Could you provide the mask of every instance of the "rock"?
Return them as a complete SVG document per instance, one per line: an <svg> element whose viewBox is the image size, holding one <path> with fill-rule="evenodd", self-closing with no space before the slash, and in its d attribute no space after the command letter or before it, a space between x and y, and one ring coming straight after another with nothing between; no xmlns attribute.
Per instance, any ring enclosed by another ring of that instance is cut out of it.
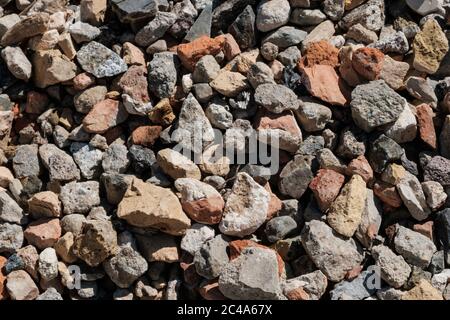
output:
<svg viewBox="0 0 450 320"><path fill-rule="evenodd" d="M397 226L397 232L394 239L395 250L404 257L407 262L423 269L426 269L430 263L433 255L437 250L432 240L421 234L417 232L411 230L402 226Z"/></svg>
<svg viewBox="0 0 450 320"><path fill-rule="evenodd" d="M361 254L357 251L356 246L352 240L345 241L333 234L333 230L323 222L317 220L313 220L305 226L302 232L302 244L309 256L317 267L324 273L329 280L336 282L344 279L347 272L360 264L363 258Z"/></svg>
<svg viewBox="0 0 450 320"><path fill-rule="evenodd" d="M364 210L362 214L361 221L355 233L356 238L367 248L371 247L373 241L377 235L380 228L382 222L382 218L381 214L382 210L381 203L374 195L373 191L367 188L367 193Z"/></svg>
<svg viewBox="0 0 450 320"><path fill-rule="evenodd" d="M93 25L97 25L103 22L105 17L105 13L107 9L107 0L84 0L80 2L80 15L81 21L89 23Z"/></svg>
<svg viewBox="0 0 450 320"><path fill-rule="evenodd" d="M49 219L43 219L37 220L29 224L25 230L23 234L25 238L29 244L33 245L39 249L44 249L50 247L52 247L61 236L61 228L59 219L55 218Z"/></svg>
<svg viewBox="0 0 450 320"><path fill-rule="evenodd" d="M332 291L330 291L331 300L363 300L369 297L375 293L377 289L372 284L373 280L371 279L376 275L371 271L362 271L356 278L351 281L347 281L345 280L340 282L335 285Z"/></svg>
<svg viewBox="0 0 450 320"><path fill-rule="evenodd" d="M106 272L110 278L118 287L123 288L128 288L130 285L147 271L148 267L147 261L136 251L130 247L122 247L117 255L110 258L103 262L103 266Z"/></svg>
<svg viewBox="0 0 450 320"><path fill-rule="evenodd" d="M212 55L205 55L196 63L194 71L192 75L192 78L195 83L207 83L213 81L217 76L220 70L220 66Z"/></svg>
<svg viewBox="0 0 450 320"><path fill-rule="evenodd" d="M10 197L6 191L0 191L0 221L12 223L23 224L24 220L23 209Z"/></svg>
<svg viewBox="0 0 450 320"><path fill-rule="evenodd" d="M449 159L450 159L450 131L450 116L447 116L444 121L444 123L439 137L441 154L445 157Z"/></svg>
<svg viewBox="0 0 450 320"><path fill-rule="evenodd" d="M39 290L35 283L32 279L28 273L22 270L17 270L19 271L14 271L10 273L7 277L6 288L8 293L12 300L33 300L37 298L39 294Z"/></svg>
<svg viewBox="0 0 450 320"><path fill-rule="evenodd" d="M348 30L346 34L346 38L349 38L361 43L366 44L370 44L375 42L378 40L378 36L375 32L368 29L358 23L359 24L352 25Z"/></svg>
<svg viewBox="0 0 450 320"><path fill-rule="evenodd" d="M51 191L45 191L34 194L28 201L28 209L31 214L36 218L49 217L59 217L61 214L61 203L58 198L58 195Z"/></svg>
<svg viewBox="0 0 450 320"><path fill-rule="evenodd" d="M419 180L413 175L408 172L406 172L404 177L400 179L400 180L396 187L405 205L410 213L412 217L419 221L426 219L430 213L430 209L427 207L425 196L421 187Z"/></svg>
<svg viewBox="0 0 450 320"><path fill-rule="evenodd" d="M383 67L384 61L384 54L379 50L374 48L370 48L364 47L365 48L360 48L354 51L352 57L352 65L353 69L357 72L363 77L368 80L375 80L379 78Z"/></svg>
<svg viewBox="0 0 450 320"><path fill-rule="evenodd" d="M3 16L3 14L0 14L0 40L2 36L3 37L4 34L16 24L21 21L21 20L18 14L12 13L13 14L8 14Z"/></svg>
<svg viewBox="0 0 450 320"><path fill-rule="evenodd" d="M38 176L40 172L40 167L38 155L38 145L32 144L34 145L21 145L17 147L16 152L12 161L13 163L13 167L14 173L17 178L22 178L32 176Z"/></svg>
<svg viewBox="0 0 450 320"><path fill-rule="evenodd" d="M61 295L55 288L51 287L49 288L38 296L35 300L43 300L50 301L63 300L62 296Z"/></svg>
<svg viewBox="0 0 450 320"><path fill-rule="evenodd" d="M149 147L151 147L159 137L160 134L162 129L160 126L140 126L133 131L131 135L132 140L133 144L138 145L143 145Z"/></svg>
<svg viewBox="0 0 450 320"><path fill-rule="evenodd" d="M344 183L345 177L341 174L333 170L325 169L320 169L317 173L316 177L310 182L309 187L313 192L315 198L318 205L323 212L327 211L330 206L338 195L341 188Z"/></svg>
<svg viewBox="0 0 450 320"><path fill-rule="evenodd" d="M280 281L277 273L278 267L276 254L273 251L261 248L249 247L251 248L245 248L237 258L229 262L223 269L219 279L219 289L227 298L234 299L255 299L259 300L266 299L274 299L279 300L284 299L281 292Z"/></svg>
<svg viewBox="0 0 450 320"><path fill-rule="evenodd" d="M273 243L286 237L290 234L297 229L297 224L294 219L289 216L283 216L279 217L276 217L267 222L265 229L265 233L267 238L269 242Z"/></svg>
<svg viewBox="0 0 450 320"><path fill-rule="evenodd" d="M406 4L409 5L407 6L417 13L423 16L434 12L439 10L440 6L441 6L440 1L436 0L423 1L417 0L406 0Z"/></svg>
<svg viewBox="0 0 450 320"><path fill-rule="evenodd" d="M167 11L169 8L168 2L163 0L147 0L136 2L132 0L113 0L112 5L112 9L117 15L121 22L128 23L138 23L143 20L147 20L154 17L158 11Z"/></svg>
<svg viewBox="0 0 450 320"><path fill-rule="evenodd" d="M450 159L445 158L440 156L435 156L425 165L424 170L424 181L436 181L445 187L450 185Z"/></svg>
<svg viewBox="0 0 450 320"><path fill-rule="evenodd" d="M89 144L77 142L71 144L70 149L73 155L74 160L78 165L80 169L82 176L86 179L90 179L99 178L101 171L101 164L103 153L98 149L91 147Z"/></svg>
<svg viewBox="0 0 450 320"><path fill-rule="evenodd" d="M172 12L160 12L158 11L153 19L136 34L135 41L140 47L145 47L150 45L163 36L170 27L174 24L177 19L177 15Z"/></svg>
<svg viewBox="0 0 450 320"><path fill-rule="evenodd" d="M213 141L214 141L214 132L201 106L191 93L183 102L176 127L172 134L171 139L186 151L192 151L195 153L201 153L203 149Z"/></svg>
<svg viewBox="0 0 450 320"><path fill-rule="evenodd" d="M231 192L226 201L222 219L219 225L221 232L227 235L243 237L252 233L264 223L266 219L269 206L270 195L263 187L259 185L246 173L238 173Z"/></svg>
<svg viewBox="0 0 450 320"><path fill-rule="evenodd" d="M444 190L443 186L439 183L435 181L427 181L421 183L422 188L426 197L427 204L433 211L441 207L445 202L447 198L447 195Z"/></svg>
<svg viewBox="0 0 450 320"><path fill-rule="evenodd" d="M404 152L402 148L395 141L384 135L380 135L376 140L372 142L372 145L368 155L370 163L375 172L382 172L389 163L394 162L400 159Z"/></svg>
<svg viewBox="0 0 450 320"><path fill-rule="evenodd" d="M427 145L433 149L437 148L436 147L436 134L433 121L433 112L431 108L428 104L422 104L416 107L416 114L418 122L419 133L421 138Z"/></svg>
<svg viewBox="0 0 450 320"><path fill-rule="evenodd" d="M244 50L254 47L256 42L255 34L255 23L256 19L255 14L251 6L249 4L237 17L234 21L229 27L229 31L234 37L238 43L240 48Z"/></svg>
<svg viewBox="0 0 450 320"><path fill-rule="evenodd" d="M302 81L311 95L331 104L342 106L346 104L347 100L342 91L339 83L340 81L338 76L333 67L328 65L317 65L317 64L310 67L301 68L302 76Z"/></svg>
<svg viewBox="0 0 450 320"><path fill-rule="evenodd" d="M238 72L224 71L218 74L218 75L210 84L211 87L223 95L227 97L235 97L241 92L248 88L247 78Z"/></svg>
<svg viewBox="0 0 450 320"><path fill-rule="evenodd" d="M283 0L267 1L265 0L258 4L256 18L256 26L259 31L263 32L267 32L275 29L280 27L284 25L288 22L289 18L290 10L289 2L287 0Z"/></svg>
<svg viewBox="0 0 450 320"><path fill-rule="evenodd" d="M262 41L262 43L270 42L279 47L279 49L284 49L292 46L296 46L305 41L306 41L307 33L304 31L291 26L284 26L266 36Z"/></svg>
<svg viewBox="0 0 450 320"><path fill-rule="evenodd" d="M49 172L50 180L63 181L67 181L76 180L80 179L80 172L72 158L66 153L52 144L44 144L39 149L39 154L42 161L44 165Z"/></svg>
<svg viewBox="0 0 450 320"><path fill-rule="evenodd" d="M94 106L85 117L83 120L83 128L86 132L93 133L105 133L109 129L114 127L124 122L127 118L128 114L122 103L118 101L110 99L106 99L102 101L94 105Z"/></svg>
<svg viewBox="0 0 450 320"><path fill-rule="evenodd" d="M77 111L84 114L89 113L94 106L98 103L104 100L107 93L107 88L104 86L94 86L78 94L74 98L74 106Z"/></svg>
<svg viewBox="0 0 450 320"><path fill-rule="evenodd" d="M78 44L86 42L89 42L93 40L99 36L101 31L96 27L84 22L78 21L71 25L70 26L68 31L72 37Z"/></svg>
<svg viewBox="0 0 450 320"><path fill-rule="evenodd" d="M36 52L33 57L34 80L36 87L43 88L70 80L76 76L76 65L58 50L46 50Z"/></svg>
<svg viewBox="0 0 450 320"><path fill-rule="evenodd" d="M2 253L4 252L11 253L16 251L22 247L24 235L22 229L19 225L7 223L0 223L0 252Z"/></svg>
<svg viewBox="0 0 450 320"><path fill-rule="evenodd" d="M289 279L282 285L283 293L289 300L319 300L323 295L325 293L328 282L326 276L319 270L309 273L293 278Z"/></svg>
<svg viewBox="0 0 450 320"><path fill-rule="evenodd" d="M346 29L350 28L351 26L359 23L366 28L373 31L377 31L381 29L384 25L385 21L385 6L384 1L380 0L370 0L358 7L346 13L340 22L340 25ZM358 1L357 5L364 1Z"/></svg>
<svg viewBox="0 0 450 320"><path fill-rule="evenodd" d="M212 186L194 179L186 178L180 178L175 181L175 186L181 194L181 202L183 209L191 219L197 222L207 224L214 224L219 223L222 218L222 214L224 206L224 202L221 195Z"/></svg>
<svg viewBox="0 0 450 320"><path fill-rule="evenodd" d="M212 11L212 3L208 4L205 3L205 6L192 26L189 30L184 38L185 41L190 42L204 35L209 37L211 33Z"/></svg>
<svg viewBox="0 0 450 320"><path fill-rule="evenodd" d="M179 262L180 256L177 242L176 242L174 237L166 234L157 233L159 234L148 235L144 236L137 236L137 240L140 251L144 258L149 262L163 262L168 263Z"/></svg>
<svg viewBox="0 0 450 320"><path fill-rule="evenodd" d="M74 234L71 232L66 232L62 237L58 239L54 246L55 249L57 254L61 257L64 262L68 263L72 263L76 261L77 259L72 250L72 248L74 244Z"/></svg>
<svg viewBox="0 0 450 320"><path fill-rule="evenodd" d="M172 108L170 104L169 99L165 98L165 99L160 100L160 102L153 107L149 112L148 115L151 121L154 123L160 124L165 127L168 126L175 120L175 116L173 112Z"/></svg>
<svg viewBox="0 0 450 320"><path fill-rule="evenodd" d="M396 121L391 125L388 128L385 132L388 137L392 139L396 142L401 144L402 143L409 142L415 139L417 134L417 122L416 117L408 104L404 109Z"/></svg>
<svg viewBox="0 0 450 320"><path fill-rule="evenodd" d="M389 56L385 55L383 66L380 75L380 79L383 79L392 89L397 90L403 87L405 77L409 69L409 64L405 63L406 62L397 61L393 59Z"/></svg>
<svg viewBox="0 0 450 320"><path fill-rule="evenodd" d="M197 223L191 226L186 232L181 241L180 245L181 249L188 252L193 255L201 248L204 243L213 238L215 234L214 229L208 226Z"/></svg>
<svg viewBox="0 0 450 320"><path fill-rule="evenodd" d="M125 42L122 47L123 53L123 59L126 64L129 65L134 66L132 65L139 66L146 66L146 62L145 59L144 54L138 47L133 44L129 42ZM144 69L145 71L145 68L141 68Z"/></svg>
<svg viewBox="0 0 450 320"><path fill-rule="evenodd" d="M441 62L449 49L448 41L436 20L430 18L423 26L421 31L415 37L412 45L414 56L413 66L418 71L433 74L438 70Z"/></svg>
<svg viewBox="0 0 450 320"><path fill-rule="evenodd" d="M125 145L119 144L111 144L108 148L104 154L103 152L102 163L102 167L104 172L108 172L125 173L130 163L129 155L128 154L128 150Z"/></svg>
<svg viewBox="0 0 450 320"><path fill-rule="evenodd" d="M399 288L403 286L406 282L411 274L411 270L410 266L406 263L402 256L397 255L388 247L383 245L379 245L372 248L371 253L375 260L375 264L380 270L380 274L381 278L385 281L391 286L395 288Z"/></svg>
<svg viewBox="0 0 450 320"><path fill-rule="evenodd" d="M3 35L1 39L1 45L5 47L10 45L17 44L23 41L28 38L41 34L47 31L50 17L48 13L42 12L29 16L25 18L10 26L10 27Z"/></svg>
<svg viewBox="0 0 450 320"><path fill-rule="evenodd" d="M359 175L353 175L349 182L344 186L340 194L332 203L327 216L327 221L334 230L340 234L347 237L351 237L359 226L365 205L366 198L367 194L365 182Z"/></svg>
<svg viewBox="0 0 450 320"><path fill-rule="evenodd" d="M352 93L351 107L353 120L362 129L367 132L371 132L374 128L394 122L397 120L407 104L406 100L399 95L394 91L382 80L377 80L369 83L360 85L355 88Z"/></svg>
<svg viewBox="0 0 450 320"><path fill-rule="evenodd" d="M327 41L331 39L335 32L335 28L333 23L329 20L326 20L321 23L314 28L311 32L307 34L302 43L303 48L307 48L311 43L318 42L322 40L326 40Z"/></svg>
<svg viewBox="0 0 450 320"><path fill-rule="evenodd" d="M40 253L39 257L38 266L38 270L43 280L48 281L55 279L58 275L58 266L57 268L58 260L56 254L55 249L51 248L46 248Z"/></svg>
<svg viewBox="0 0 450 320"><path fill-rule="evenodd" d="M99 183L96 181L87 181L85 182L71 182L61 187L61 192L59 196L64 208L64 214L87 213L92 208L100 204L99 189Z"/></svg>
<svg viewBox="0 0 450 320"><path fill-rule="evenodd" d="M220 105L222 104L211 103L205 110L205 114L212 126L219 129L226 129L232 126L233 118L232 114L231 114L226 106Z"/></svg>
<svg viewBox="0 0 450 320"><path fill-rule="evenodd" d="M127 65L117 54L103 45L95 41L91 41L80 49L77 53L77 60L83 69L85 71L90 73L96 77L101 78L114 76L124 72L127 70Z"/></svg>
<svg viewBox="0 0 450 320"><path fill-rule="evenodd" d="M130 224L139 227L153 227L159 229L164 232L174 235L183 235L190 225L190 219L183 213L181 205L176 197L170 190L145 183L134 177L131 183L118 207L117 216L125 220Z"/></svg>
<svg viewBox="0 0 450 320"><path fill-rule="evenodd" d="M323 130L332 117L332 113L329 108L321 104L315 102L302 99L303 103L301 103L299 108L294 113L304 129L309 132L314 132Z"/></svg>
<svg viewBox="0 0 450 320"><path fill-rule="evenodd" d="M310 182L313 178L313 174L311 170L310 164L301 156L295 156L294 159L287 163L280 173L280 179L278 184L281 194L288 195L293 198L299 199L303 194L306 190Z"/></svg>
<svg viewBox="0 0 450 320"><path fill-rule="evenodd" d="M194 263L196 271L199 275L208 279L212 279L217 278L221 274L224 267L228 264L229 260L227 252L228 244L227 239L224 235L219 235L207 241L196 252L194 256Z"/></svg>
<svg viewBox="0 0 450 320"><path fill-rule="evenodd" d="M214 56L220 52L223 47L226 38L222 37L210 38L206 36L202 36L191 42L186 44L181 44L177 46L177 54L180 60L184 67L188 69L189 71L193 71L195 66L199 59L205 55L212 55Z"/></svg>
<svg viewBox="0 0 450 320"><path fill-rule="evenodd" d="M188 158L184 156L178 152L168 148L159 151L157 155L157 160L158 164L164 172L174 179L183 178L188 178L200 180L201 178L201 173L198 167Z"/></svg>
<svg viewBox="0 0 450 320"><path fill-rule="evenodd" d="M339 62L338 53L339 55L339 50L327 41L325 39L320 41L311 43L306 47L303 59L299 61L298 66L299 69L303 68L303 66L310 67L317 64L322 65L329 65L333 67L337 66Z"/></svg>
<svg viewBox="0 0 450 320"><path fill-rule="evenodd" d="M268 111L279 114L286 110L296 110L299 106L299 101L297 97L293 91L286 87L281 85L275 84L267 83L258 86L255 91L255 102L260 105L266 108Z"/></svg>
<svg viewBox="0 0 450 320"><path fill-rule="evenodd" d="M431 285L427 280L421 279L417 285L415 287L408 291L403 295L402 294L401 300L443 300L442 295L442 293L440 292Z"/></svg>
<svg viewBox="0 0 450 320"><path fill-rule="evenodd" d="M26 81L30 79L31 75L32 67L31 63L20 48L21 47L7 47L2 50L1 55L3 59L6 63L9 71L17 78Z"/></svg>
<svg viewBox="0 0 450 320"><path fill-rule="evenodd" d="M326 15L321 11L318 9L302 9L299 8L292 10L289 21L290 22L297 25L302 26L307 26L316 25L320 23L326 19Z"/></svg>

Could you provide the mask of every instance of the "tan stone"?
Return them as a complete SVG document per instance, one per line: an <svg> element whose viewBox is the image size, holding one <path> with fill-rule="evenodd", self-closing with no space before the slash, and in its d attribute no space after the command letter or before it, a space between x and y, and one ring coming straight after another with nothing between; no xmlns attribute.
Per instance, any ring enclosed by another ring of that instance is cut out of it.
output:
<svg viewBox="0 0 450 320"><path fill-rule="evenodd" d="M201 158L200 162L198 165L201 171L207 174L216 175L225 177L229 173L230 169L230 159L223 154L222 147L219 143L215 145L212 145L207 147L204 151Z"/></svg>
<svg viewBox="0 0 450 320"><path fill-rule="evenodd" d="M6 273L3 272L5 264L7 263L7 259L5 257L1 256L0 257L0 300L2 300L6 299L8 295L7 292L5 285L6 283Z"/></svg>
<svg viewBox="0 0 450 320"><path fill-rule="evenodd" d="M404 300L443 300L442 293L431 285L427 280L423 279L421 279L415 287L403 294L401 299Z"/></svg>
<svg viewBox="0 0 450 320"><path fill-rule="evenodd" d="M14 179L14 177L9 169L6 167L1 166L0 169L0 187L7 188L8 188L10 181L11 183Z"/></svg>
<svg viewBox="0 0 450 320"><path fill-rule="evenodd" d="M137 235L136 238L139 246L140 252L145 259L150 262L159 261L167 263L172 263L180 261L180 251L176 242L175 237L165 234L161 234L144 235Z"/></svg>
<svg viewBox="0 0 450 320"><path fill-rule="evenodd" d="M53 85L73 79L76 75L77 66L58 50L47 50L36 52L33 57L33 65L35 85L40 88L44 88L48 86Z"/></svg>
<svg viewBox="0 0 450 320"><path fill-rule="evenodd" d="M146 62L145 60L144 53L137 47L131 43L129 42L125 42L122 47L123 53L123 59L127 65L139 65L146 66Z"/></svg>
<svg viewBox="0 0 450 320"><path fill-rule="evenodd" d="M66 56L71 60L75 57L77 52L70 35L68 32L67 32L60 35L58 40L58 44L61 49Z"/></svg>
<svg viewBox="0 0 450 320"><path fill-rule="evenodd" d="M59 217L61 214L61 204L58 198L58 195L51 191L45 191L34 194L28 201L29 211L34 217L42 218L40 217Z"/></svg>
<svg viewBox="0 0 450 320"><path fill-rule="evenodd" d="M103 133L117 125L123 122L127 119L128 115L122 103L118 101L110 99L107 99L96 104L83 120L83 126L84 130L90 133Z"/></svg>
<svg viewBox="0 0 450 320"><path fill-rule="evenodd" d="M168 98L164 98L159 101L150 111L148 115L149 115L150 120L154 123L159 124L165 127L169 126L174 121L176 117L173 111L172 107Z"/></svg>
<svg viewBox="0 0 450 320"><path fill-rule="evenodd" d="M130 224L139 227L152 227L173 235L183 235L190 225L190 220L183 211L180 202L173 192L168 189L163 188L144 182L137 178L133 178L122 200L119 204L117 212L117 216L125 220Z"/></svg>
<svg viewBox="0 0 450 320"><path fill-rule="evenodd" d="M409 70L410 66L408 63L400 61L396 61L389 56L385 55L383 66L380 75L380 79L383 79L393 90L398 90L404 86L404 81L407 74Z"/></svg>
<svg viewBox="0 0 450 320"><path fill-rule="evenodd" d="M44 249L48 247L52 247L56 241L60 238L61 234L61 228L59 219L55 218L53 219L41 219L31 223L27 227L24 232L24 235L29 244L33 245L40 249Z"/></svg>
<svg viewBox="0 0 450 320"><path fill-rule="evenodd" d="M81 21L86 22L93 25L100 25L104 20L105 15L107 7L107 0L82 0L80 3L80 15Z"/></svg>
<svg viewBox="0 0 450 320"><path fill-rule="evenodd" d="M48 13L40 12L33 15L27 17L15 24L5 33L1 39L1 44L3 47L19 43L28 38L44 33L48 29L48 25L50 17Z"/></svg>
<svg viewBox="0 0 450 320"><path fill-rule="evenodd" d="M39 290L35 283L28 273L22 270L18 270L16 271L12 271L7 277L6 287L10 296L12 300L32 300L36 299L39 294Z"/></svg>
<svg viewBox="0 0 450 320"><path fill-rule="evenodd" d="M157 160L158 164L165 173L174 179L183 178L191 178L199 180L201 179L201 174L200 170L191 160L180 153L171 149L167 148L166 149L160 150L157 155Z"/></svg>
<svg viewBox="0 0 450 320"><path fill-rule="evenodd" d="M61 257L63 261L67 263L71 263L76 262L77 258L73 252L72 249L74 242L74 236L71 232L67 232L55 243L54 248L57 254Z"/></svg>
<svg viewBox="0 0 450 320"><path fill-rule="evenodd" d="M332 204L327 217L327 221L334 230L343 236L350 237L354 234L361 221L362 214L365 206L365 202L367 194L366 184L360 175L353 175L349 182L344 186L339 195Z"/></svg>
<svg viewBox="0 0 450 320"><path fill-rule="evenodd" d="M223 95L227 97L234 97L242 91L248 88L248 83L246 77L241 74L241 73L229 71L222 71L210 84L211 87Z"/></svg>

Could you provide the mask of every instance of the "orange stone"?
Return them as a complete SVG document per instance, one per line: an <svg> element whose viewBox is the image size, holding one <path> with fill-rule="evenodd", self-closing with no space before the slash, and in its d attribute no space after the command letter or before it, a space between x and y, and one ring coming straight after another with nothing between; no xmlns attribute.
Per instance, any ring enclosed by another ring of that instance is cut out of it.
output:
<svg viewBox="0 0 450 320"><path fill-rule="evenodd" d="M141 126L134 129L131 136L132 138L132 143L134 144L141 145L149 147L153 145L158 138L162 130L162 126Z"/></svg>
<svg viewBox="0 0 450 320"><path fill-rule="evenodd" d="M328 65L314 65L311 67L306 67L301 69L302 73L303 82L311 95L331 104L332 105L337 105L344 106L347 102L347 100L343 93L344 85L333 67Z"/></svg>
<svg viewBox="0 0 450 320"><path fill-rule="evenodd" d="M256 120L256 124L255 126L257 130L270 129L279 129L290 133L295 136L301 136L301 132L299 127L291 111L285 111L280 114L274 114L267 111L262 111L257 114Z"/></svg>
<svg viewBox="0 0 450 320"><path fill-rule="evenodd" d="M96 104L86 116L83 120L83 127L86 132L93 133L104 133L109 129L123 122L128 118L128 114L121 102L114 100L110 99L106 99Z"/></svg>
<svg viewBox="0 0 450 320"><path fill-rule="evenodd" d="M350 176L354 175L352 174L357 174L361 176L366 183L369 183L373 178L373 171L370 165L364 155L360 155L349 163L346 169L346 174Z"/></svg>
<svg viewBox="0 0 450 320"><path fill-rule="evenodd" d="M373 191L376 196L384 203L392 207L397 208L401 206L403 202L402 201L395 187L395 186L380 181L376 183L375 183L373 187Z"/></svg>
<svg viewBox="0 0 450 320"><path fill-rule="evenodd" d="M319 207L323 211L327 210L338 195L343 184L345 180L345 176L333 170L327 169L320 169L317 173L316 177L310 182L309 187L312 191Z"/></svg>
<svg viewBox="0 0 450 320"><path fill-rule="evenodd" d="M420 224L416 224L413 226L413 230L420 233L425 236L434 241L433 236L433 228L434 222L432 221L427 221L427 222Z"/></svg>
<svg viewBox="0 0 450 320"><path fill-rule="evenodd" d="M299 287L285 293L285 294L289 301L290 300L310 300L310 297L308 293L302 288L304 287Z"/></svg>
<svg viewBox="0 0 450 320"><path fill-rule="evenodd" d="M192 72L196 64L200 58L206 55L216 55L221 51L224 46L225 42L225 37L219 36L215 38L211 38L207 36L202 36L187 44L181 44L177 46L177 54L185 68Z"/></svg>
<svg viewBox="0 0 450 320"><path fill-rule="evenodd" d="M380 50L373 48L369 48L365 47L357 49L353 54L352 59L352 65L355 71L363 77L368 80L373 80L378 79L382 70L384 62L384 54Z"/></svg>
<svg viewBox="0 0 450 320"><path fill-rule="evenodd" d="M416 113L417 117L420 136L423 141L430 147L433 149L436 149L436 136L435 129L433 121L433 111L431 107L427 104L422 104L416 107Z"/></svg>
<svg viewBox="0 0 450 320"><path fill-rule="evenodd" d="M60 220L57 218L50 219L41 219L33 222L28 225L24 232L24 236L28 243L35 246L39 249L44 249L48 247L52 247L61 236L61 231Z"/></svg>
<svg viewBox="0 0 450 320"><path fill-rule="evenodd" d="M316 64L323 65L329 65L333 67L337 66L339 62L338 53L339 55L339 50L327 41L323 40L311 43L306 49L305 54L299 62L299 69L303 66L310 67Z"/></svg>
<svg viewBox="0 0 450 320"><path fill-rule="evenodd" d="M234 240L229 243L229 254L230 260L234 260L236 258L241 254L242 250L248 247L255 247L262 248L270 250L272 250L276 253L277 257L278 264L279 276L280 276L284 273L285 265L284 267L284 262L282 258L276 251L271 248L259 244L253 241L249 240Z"/></svg>
<svg viewBox="0 0 450 320"><path fill-rule="evenodd" d="M5 257L1 256L0 257L0 300L3 300L7 298L8 296L6 288L6 275L3 270L3 269L7 262L7 260Z"/></svg>
<svg viewBox="0 0 450 320"><path fill-rule="evenodd" d="M199 287L199 294L206 300L227 300L227 298L220 292L219 287L218 281L213 279L206 282L206 283Z"/></svg>
<svg viewBox="0 0 450 320"><path fill-rule="evenodd" d="M197 222L207 224L216 224L220 222L222 218L224 205L225 205L223 198L220 196L215 196L192 201L186 201L182 203L183 210L187 213L189 217Z"/></svg>
<svg viewBox="0 0 450 320"><path fill-rule="evenodd" d="M350 281L354 279L362 272L363 266L359 265L357 265L347 272L345 276L345 279Z"/></svg>

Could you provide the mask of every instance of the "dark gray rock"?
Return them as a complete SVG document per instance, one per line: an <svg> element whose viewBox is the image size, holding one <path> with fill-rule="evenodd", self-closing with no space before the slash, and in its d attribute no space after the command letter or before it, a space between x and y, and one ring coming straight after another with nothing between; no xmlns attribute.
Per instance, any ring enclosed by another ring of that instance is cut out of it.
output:
<svg viewBox="0 0 450 320"><path fill-rule="evenodd" d="M217 277L221 274L223 269L229 260L227 252L228 244L226 236L218 235L212 239L205 242L195 254L194 257L194 262L197 273L202 276L208 279L213 279Z"/></svg>
<svg viewBox="0 0 450 320"><path fill-rule="evenodd" d="M297 223L292 217L288 216L279 216L281 217L276 217L272 219L266 224L265 231L266 236L269 242L273 243L279 240L283 239L297 229Z"/></svg>
<svg viewBox="0 0 450 320"><path fill-rule="evenodd" d="M159 98L166 98L171 96L175 88L176 83L177 79L177 71L179 63L176 54L168 52L164 52L160 53L155 53L149 65L148 79L149 83L149 90Z"/></svg>

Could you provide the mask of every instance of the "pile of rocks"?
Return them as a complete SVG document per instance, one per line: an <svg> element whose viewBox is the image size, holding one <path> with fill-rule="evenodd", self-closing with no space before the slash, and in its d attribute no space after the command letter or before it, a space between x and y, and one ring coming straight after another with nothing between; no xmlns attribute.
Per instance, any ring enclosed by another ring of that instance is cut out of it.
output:
<svg viewBox="0 0 450 320"><path fill-rule="evenodd" d="M0 0L0 300L119 299L275 299L304 300L327 299L450 299L450 58L449 47L450 1L446 0L139 0ZM268 157L254 159L256 148L272 150Z"/></svg>

